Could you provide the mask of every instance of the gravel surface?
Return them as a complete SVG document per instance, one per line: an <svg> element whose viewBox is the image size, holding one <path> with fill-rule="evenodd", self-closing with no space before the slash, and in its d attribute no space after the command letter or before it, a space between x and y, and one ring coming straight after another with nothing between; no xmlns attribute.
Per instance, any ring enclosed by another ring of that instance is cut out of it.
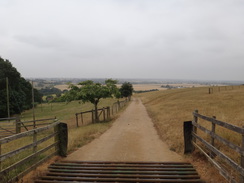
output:
<svg viewBox="0 0 244 183"><path fill-rule="evenodd" d="M113 124L113 126L102 135L98 138L74 152L69 155L64 160L92 161L151 161L178 162L185 161L182 157L174 152L169 150L168 146L160 139L155 128L154 127L153 123L140 99L133 98L133 100L127 108Z"/></svg>

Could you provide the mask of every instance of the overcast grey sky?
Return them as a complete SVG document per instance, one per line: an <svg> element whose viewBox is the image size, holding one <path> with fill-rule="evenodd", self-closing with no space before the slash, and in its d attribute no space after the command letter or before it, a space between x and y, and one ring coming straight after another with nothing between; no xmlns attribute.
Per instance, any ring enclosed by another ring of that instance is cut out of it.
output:
<svg viewBox="0 0 244 183"><path fill-rule="evenodd" d="M24 77L46 77L121 78L196 79L227 80L244 80L244 0L239 0L0 0L0 56L10 61Z"/></svg>

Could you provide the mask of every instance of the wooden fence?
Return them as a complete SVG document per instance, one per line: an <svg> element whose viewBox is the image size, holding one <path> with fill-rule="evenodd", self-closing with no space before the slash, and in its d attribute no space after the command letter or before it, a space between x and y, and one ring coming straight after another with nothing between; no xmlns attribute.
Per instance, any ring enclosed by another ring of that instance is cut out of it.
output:
<svg viewBox="0 0 244 183"><path fill-rule="evenodd" d="M19 120L19 118L0 118L0 138L1 138L12 135L16 134L17 128L16 130L16 125Z"/></svg>
<svg viewBox="0 0 244 183"><path fill-rule="evenodd" d="M7 137L0 139L0 183L15 182L24 175L35 168L49 158L55 155L66 156L67 152L67 145L68 139L67 124L59 122L55 122L47 126L38 128Z"/></svg>
<svg viewBox="0 0 244 183"><path fill-rule="evenodd" d="M112 104L111 108L111 112L113 116L114 115L121 109L125 106L128 101L128 99L126 99L122 101L118 101Z"/></svg>
<svg viewBox="0 0 244 183"><path fill-rule="evenodd" d="M105 121L110 119L112 113L112 115L114 115L121 109L125 106L128 101L127 99L123 101L120 101L113 103L111 107L105 107L98 109L99 114L98 115L99 117L99 121ZM79 127L81 123L81 125L85 125L90 123L94 123L95 121L95 111L94 109L92 110L86 111L78 113L75 114L76 118L76 127ZM92 120L85 121L84 116L86 114L87 114L90 113L91 118L90 119Z"/></svg>
<svg viewBox="0 0 244 183"><path fill-rule="evenodd" d="M54 118L42 119L26 121L21 121L21 119L19 118L0 118L0 138L6 137L12 135L20 133L23 131L28 131L34 128L36 128L42 126L48 125L57 121L57 119L55 116Z"/></svg>
<svg viewBox="0 0 244 183"><path fill-rule="evenodd" d="M76 115L76 126L79 127L79 118L80 120L82 125L90 123L88 122L84 123L84 120L83 115L89 113L91 113L91 122L94 123L95 121L95 110L88 110L90 111L86 111L74 114ZM100 122L101 120L101 114L103 118L103 121L105 121L109 119L110 117L110 107L103 107L105 108L98 109L99 114L98 114Z"/></svg>
<svg viewBox="0 0 244 183"><path fill-rule="evenodd" d="M213 86L209 88L208 89L208 94L218 93L219 92L233 90L244 88L244 86L242 85L230 85L228 86Z"/></svg>
<svg viewBox="0 0 244 183"><path fill-rule="evenodd" d="M201 151L208 159L219 171L221 175L231 183L244 183L244 128L233 125L222 121L216 120L216 117L209 117L199 114L197 110L193 112L193 121L184 122L184 129L185 149L185 153L194 152L195 148ZM223 137L222 138L223 134L230 134L230 136L235 136L239 141L234 143ZM210 122L207 125L206 122Z"/></svg>

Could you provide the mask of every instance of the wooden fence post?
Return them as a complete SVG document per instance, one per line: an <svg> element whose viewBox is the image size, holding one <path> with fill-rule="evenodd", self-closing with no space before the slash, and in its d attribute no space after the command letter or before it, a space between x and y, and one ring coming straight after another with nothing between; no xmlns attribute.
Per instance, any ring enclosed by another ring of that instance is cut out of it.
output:
<svg viewBox="0 0 244 183"><path fill-rule="evenodd" d="M196 135L197 133L197 127L194 126L193 129L193 131ZM198 121L198 117L194 115L194 122L197 123ZM198 114L198 110L195 110L194 113ZM196 138L193 138L193 140L196 144Z"/></svg>
<svg viewBox="0 0 244 183"><path fill-rule="evenodd" d="M79 127L78 120L78 113L76 113L76 126Z"/></svg>
<svg viewBox="0 0 244 183"><path fill-rule="evenodd" d="M21 133L21 128L20 119L18 117L15 122L16 124L16 134Z"/></svg>
<svg viewBox="0 0 244 183"><path fill-rule="evenodd" d="M184 153L189 153L193 152L194 148L193 144L192 143L192 132L193 128L192 121L188 121L184 122L184 144L185 150L184 148Z"/></svg>
<svg viewBox="0 0 244 183"><path fill-rule="evenodd" d="M59 141L58 146L58 154L63 157L66 157L67 156L67 152L68 138L68 128L66 123L59 123L58 126L58 137Z"/></svg>
<svg viewBox="0 0 244 183"><path fill-rule="evenodd" d="M33 134L33 143L36 143L37 141L37 134L36 129ZM37 145L34 145L33 148L33 153L36 153L37 151Z"/></svg>
<svg viewBox="0 0 244 183"><path fill-rule="evenodd" d="M216 128L215 122L214 124L212 121L212 133L215 134ZM214 146L215 142L215 138L213 137L211 137L211 145ZM211 158L214 158L216 156L215 153L211 152L210 155ZM213 116L214 119L216 119L216 116Z"/></svg>
<svg viewBox="0 0 244 183"><path fill-rule="evenodd" d="M242 154L241 157L240 164L243 169L244 167L244 157ZM244 150L244 134L242 134L242 139L241 146L243 152ZM240 183L244 183L244 176L240 175ZM244 127L244 126L242 127L243 129Z"/></svg>
<svg viewBox="0 0 244 183"><path fill-rule="evenodd" d="M103 120L105 123L106 117L105 112L105 108L103 106L102 112L103 110Z"/></svg>
<svg viewBox="0 0 244 183"><path fill-rule="evenodd" d="M2 144L0 143L0 172L2 170L2 158L1 158L1 155L2 155ZM0 175L1 176L1 175ZM1 177L0 177L1 178Z"/></svg>
<svg viewBox="0 0 244 183"><path fill-rule="evenodd" d="M107 110L107 119L111 118L110 117L110 107L108 105Z"/></svg>
<svg viewBox="0 0 244 183"><path fill-rule="evenodd" d="M81 113L81 116L82 126L84 122L83 121L83 113Z"/></svg>

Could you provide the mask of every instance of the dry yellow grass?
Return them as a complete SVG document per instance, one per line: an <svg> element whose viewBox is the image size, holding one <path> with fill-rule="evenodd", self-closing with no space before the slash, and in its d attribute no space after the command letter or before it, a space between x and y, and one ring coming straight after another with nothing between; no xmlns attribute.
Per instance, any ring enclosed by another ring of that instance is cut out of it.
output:
<svg viewBox="0 0 244 183"><path fill-rule="evenodd" d="M183 154L184 147L183 134L183 121L192 121L192 112L196 109L198 109L200 114L207 116L216 116L218 120L224 121L239 126L243 126L244 115L243 111L244 107L244 86L236 86L232 89L229 85L229 87L221 87L219 93L219 87L214 88L214 94L208 94L208 87L196 88L180 89L161 91L140 94L137 96L141 97L151 117L152 117L159 134L165 142L169 145L170 149L179 153ZM217 127L217 131L221 134L221 136L237 144L240 144L240 137L231 132L222 131L224 130ZM233 154L227 150L226 154L231 156L234 160L238 160L239 156ZM203 166L201 171L205 176L209 176L206 170L209 169L205 163L205 169ZM191 159L197 158L194 161L201 161L196 156ZM210 124L206 125L206 127L210 129ZM199 122L204 125L204 122ZM197 167L200 164L196 164ZM209 183L210 178L208 180Z"/></svg>

